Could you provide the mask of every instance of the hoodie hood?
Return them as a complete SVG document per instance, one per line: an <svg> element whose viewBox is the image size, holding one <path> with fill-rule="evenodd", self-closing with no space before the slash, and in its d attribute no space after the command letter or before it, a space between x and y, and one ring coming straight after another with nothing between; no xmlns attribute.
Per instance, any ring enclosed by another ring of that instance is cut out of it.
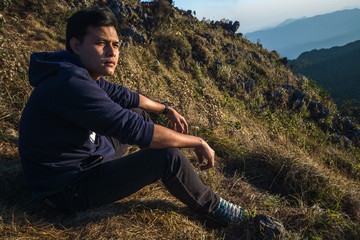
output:
<svg viewBox="0 0 360 240"><path fill-rule="evenodd" d="M87 72L83 65L77 57L72 53L68 51L59 51L61 52L49 53L45 52L33 53L30 58L29 73L29 84L35 87L40 84L43 80L48 78L55 73L60 69L77 66L83 68Z"/></svg>

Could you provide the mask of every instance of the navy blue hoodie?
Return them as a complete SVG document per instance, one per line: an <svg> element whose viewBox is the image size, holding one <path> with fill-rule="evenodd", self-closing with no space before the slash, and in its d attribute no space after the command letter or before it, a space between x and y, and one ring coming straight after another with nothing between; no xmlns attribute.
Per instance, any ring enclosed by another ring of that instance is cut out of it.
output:
<svg viewBox="0 0 360 240"><path fill-rule="evenodd" d="M23 111L20 123L19 140L19 151L25 179L33 191L53 191L64 187L80 178L89 169L112 159L115 150L105 136L115 137L123 143L134 144L143 147L149 146L152 140L154 129L154 125L143 120L144 119L128 109L139 106L139 95L123 87L107 82L104 78L94 81L76 56L67 51L52 53L35 53L31 55L29 71L29 80L31 85L35 87Z"/></svg>

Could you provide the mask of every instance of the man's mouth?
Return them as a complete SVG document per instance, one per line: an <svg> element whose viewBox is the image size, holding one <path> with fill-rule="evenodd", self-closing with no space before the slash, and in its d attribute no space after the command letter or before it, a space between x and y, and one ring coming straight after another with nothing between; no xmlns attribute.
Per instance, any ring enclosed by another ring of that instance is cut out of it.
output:
<svg viewBox="0 0 360 240"><path fill-rule="evenodd" d="M115 62L114 61L106 60L102 62L104 63L102 64L104 64L108 66L114 66L115 64Z"/></svg>

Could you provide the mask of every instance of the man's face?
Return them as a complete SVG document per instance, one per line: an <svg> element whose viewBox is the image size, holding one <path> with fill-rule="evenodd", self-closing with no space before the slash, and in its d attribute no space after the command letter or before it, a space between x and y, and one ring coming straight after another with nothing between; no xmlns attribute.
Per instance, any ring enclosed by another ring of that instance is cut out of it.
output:
<svg viewBox="0 0 360 240"><path fill-rule="evenodd" d="M113 75L118 62L119 52L119 39L116 30L113 26L106 26L94 27L90 26L88 29L88 34L84 36L84 38L81 43L75 38L72 39L73 43L72 48L75 54L77 54L85 68L89 71L90 75L94 80L98 80L102 76Z"/></svg>

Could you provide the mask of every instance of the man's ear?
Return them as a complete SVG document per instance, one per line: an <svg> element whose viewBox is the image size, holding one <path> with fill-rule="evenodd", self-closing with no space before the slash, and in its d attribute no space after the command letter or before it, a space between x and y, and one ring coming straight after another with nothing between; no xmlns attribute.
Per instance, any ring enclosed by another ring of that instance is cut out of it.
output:
<svg viewBox="0 0 360 240"><path fill-rule="evenodd" d="M70 46L73 52L78 55L79 53L80 41L74 37L73 36L70 40Z"/></svg>

